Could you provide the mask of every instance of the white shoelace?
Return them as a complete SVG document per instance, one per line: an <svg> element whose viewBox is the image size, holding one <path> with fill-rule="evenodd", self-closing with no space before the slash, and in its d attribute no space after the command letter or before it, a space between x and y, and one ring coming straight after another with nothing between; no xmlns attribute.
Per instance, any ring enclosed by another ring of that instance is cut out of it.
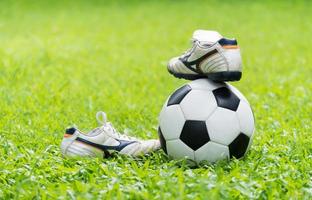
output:
<svg viewBox="0 0 312 200"><path fill-rule="evenodd" d="M194 43L197 41L192 39L191 42L192 47L185 51L182 55L182 57L184 57L189 56L192 52L195 46Z"/></svg>
<svg viewBox="0 0 312 200"><path fill-rule="evenodd" d="M133 137L126 135L122 134L117 131L116 130L110 122L108 122L106 113L102 111L98 111L96 114L96 118L98 123L104 130L104 131L109 133L114 137L118 139L121 138L121 139L132 140L136 140L137 142L137 139Z"/></svg>

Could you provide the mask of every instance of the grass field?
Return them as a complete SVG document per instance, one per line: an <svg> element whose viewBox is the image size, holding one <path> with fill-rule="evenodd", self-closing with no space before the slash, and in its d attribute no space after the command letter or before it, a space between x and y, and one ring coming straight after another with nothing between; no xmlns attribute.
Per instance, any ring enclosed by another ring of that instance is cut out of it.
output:
<svg viewBox="0 0 312 200"><path fill-rule="evenodd" d="M312 141L311 136L312 122L312 52L311 45L312 23L312 4L307 1L278 2L268 1L226 1L120 1L106 2L68 1L64 2L55 0L36 3L29 1L0 1L0 199L178 199L312 199ZM193 31L197 28L218 30L226 36L237 38L242 50L244 69L242 81L233 84L248 98L253 108L256 120L256 133L251 150L244 159L218 163L193 169L170 160L160 151L150 156L137 159L118 157L107 159L62 159L59 147L65 128L76 123L82 130L88 130L97 126L94 115L99 110L104 110L117 129L142 138L157 138L157 116L163 104L170 92L187 81L175 79L166 72L166 64L168 59L181 53L189 47L188 41Z"/></svg>

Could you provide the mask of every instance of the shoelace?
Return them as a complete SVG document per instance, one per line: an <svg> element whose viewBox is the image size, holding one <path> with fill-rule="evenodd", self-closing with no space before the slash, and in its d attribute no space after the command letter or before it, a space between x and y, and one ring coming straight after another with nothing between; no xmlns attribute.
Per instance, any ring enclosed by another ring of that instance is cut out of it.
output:
<svg viewBox="0 0 312 200"><path fill-rule="evenodd" d="M96 114L96 118L98 123L101 127L102 128L107 132L111 133L113 137L118 138L129 140L138 140L135 138L131 137L127 135L122 134L117 131L116 130L110 122L108 122L106 113L102 111L98 111Z"/></svg>
<svg viewBox="0 0 312 200"><path fill-rule="evenodd" d="M192 38L191 43L192 47L185 51L182 55L182 57L186 57L190 55L195 47L195 45L194 45L197 40L193 40Z"/></svg>

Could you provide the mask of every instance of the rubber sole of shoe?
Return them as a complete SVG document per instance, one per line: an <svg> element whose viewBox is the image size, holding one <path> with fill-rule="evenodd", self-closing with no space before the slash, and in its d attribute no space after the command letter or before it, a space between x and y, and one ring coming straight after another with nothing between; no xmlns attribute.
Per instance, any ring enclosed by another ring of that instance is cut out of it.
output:
<svg viewBox="0 0 312 200"><path fill-rule="evenodd" d="M168 71L169 73L175 77L180 79L193 80L194 80L202 78L207 78L211 80L219 82L226 81L238 81L240 80L242 76L242 72L238 71L228 72L223 72L209 73L204 75L200 74L184 74L174 73L169 70Z"/></svg>
<svg viewBox="0 0 312 200"><path fill-rule="evenodd" d="M205 78L208 76L197 74L183 74L175 73L171 72L168 68L168 72L175 77L180 79L193 80L199 79L201 78Z"/></svg>
<svg viewBox="0 0 312 200"><path fill-rule="evenodd" d="M206 74L207 78L212 80L215 81L238 81L240 80L242 76L242 72L238 71L233 71L229 72L222 72L210 73Z"/></svg>

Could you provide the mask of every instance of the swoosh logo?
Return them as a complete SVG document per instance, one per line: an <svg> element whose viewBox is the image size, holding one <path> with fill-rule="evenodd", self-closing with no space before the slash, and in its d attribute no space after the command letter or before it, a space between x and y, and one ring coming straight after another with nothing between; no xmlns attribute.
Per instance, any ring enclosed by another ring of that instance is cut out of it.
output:
<svg viewBox="0 0 312 200"><path fill-rule="evenodd" d="M180 58L181 62L188 68L193 71L199 73L199 72L201 73L199 66L199 65L202 61L215 54L219 52L215 49L211 51L210 51L197 59L193 61L187 61L187 60L190 56L190 55L183 58ZM195 68L191 67L194 65L195 65Z"/></svg>
<svg viewBox="0 0 312 200"><path fill-rule="evenodd" d="M121 151L122 149L131 144L136 142L138 141L132 141L120 140L116 139L120 144L116 146L103 145L91 142L82 138L78 137L77 136L76 140L89 145L102 150L105 152L107 152L109 150Z"/></svg>

